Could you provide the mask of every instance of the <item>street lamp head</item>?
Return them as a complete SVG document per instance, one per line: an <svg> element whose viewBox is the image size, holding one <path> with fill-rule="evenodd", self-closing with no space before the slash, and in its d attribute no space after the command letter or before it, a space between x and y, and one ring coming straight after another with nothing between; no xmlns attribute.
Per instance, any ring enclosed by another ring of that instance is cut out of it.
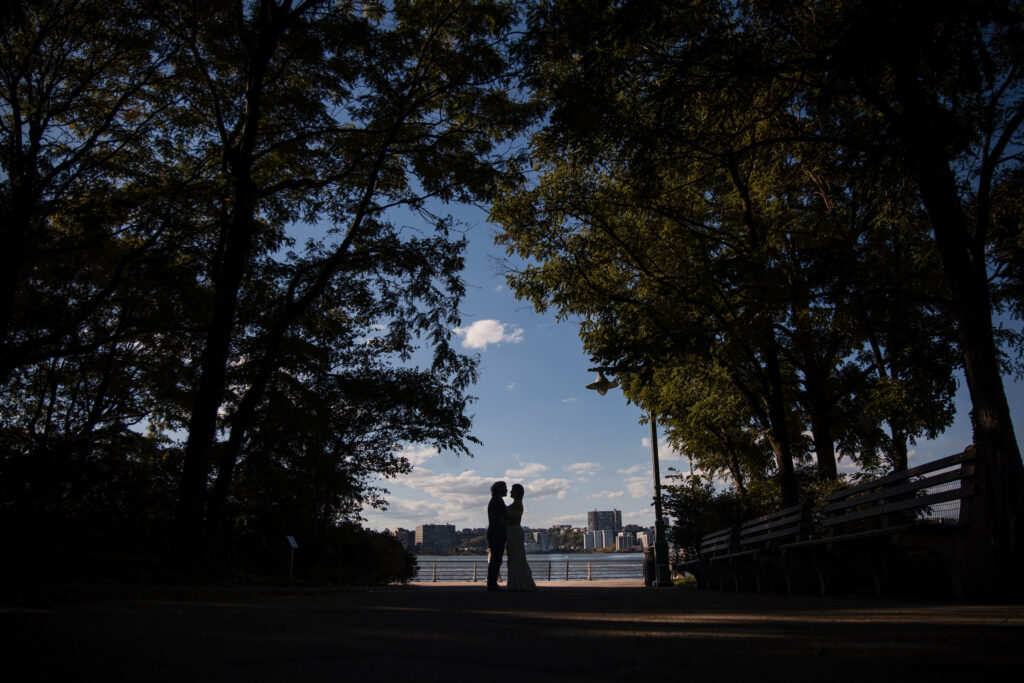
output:
<svg viewBox="0 0 1024 683"><path fill-rule="evenodd" d="M614 388L618 386L618 380L610 381L604 376L603 372L599 371L598 378L593 382L587 385L586 388L597 391L603 397L609 389Z"/></svg>

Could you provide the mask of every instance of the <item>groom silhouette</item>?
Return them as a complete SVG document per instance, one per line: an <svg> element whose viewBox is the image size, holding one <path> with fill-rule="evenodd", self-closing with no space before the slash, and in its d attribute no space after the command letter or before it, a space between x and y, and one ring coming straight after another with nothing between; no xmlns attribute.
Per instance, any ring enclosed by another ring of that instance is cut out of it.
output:
<svg viewBox="0 0 1024 683"><path fill-rule="evenodd" d="M507 539L505 522L506 518L505 507L503 500L508 491L505 481L497 481L491 487L492 496L488 505L488 516L487 539L489 550L489 557L487 575L487 591L501 591L497 583Z"/></svg>

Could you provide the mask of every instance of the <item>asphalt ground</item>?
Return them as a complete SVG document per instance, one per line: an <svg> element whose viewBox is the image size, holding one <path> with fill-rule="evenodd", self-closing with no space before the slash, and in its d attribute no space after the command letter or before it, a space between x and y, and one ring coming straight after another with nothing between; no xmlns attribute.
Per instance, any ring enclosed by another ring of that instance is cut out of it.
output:
<svg viewBox="0 0 1024 683"><path fill-rule="evenodd" d="M355 589L251 588L221 587L3 586L0 595L0 681L408 681L644 681L830 681L1018 681L1024 661L1024 609L1021 604L720 593L687 587L645 588L634 582L542 582L538 593L487 593L481 584L423 584Z"/></svg>

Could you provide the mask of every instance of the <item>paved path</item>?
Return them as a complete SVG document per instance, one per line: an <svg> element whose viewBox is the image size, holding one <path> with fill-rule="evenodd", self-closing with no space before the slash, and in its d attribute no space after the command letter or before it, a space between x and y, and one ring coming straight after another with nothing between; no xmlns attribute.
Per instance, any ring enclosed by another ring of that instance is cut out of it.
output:
<svg viewBox="0 0 1024 683"><path fill-rule="evenodd" d="M717 681L761 681L784 678L796 681L997 681L1013 680L1024 663L1024 610L1020 604L989 604L717 593L685 588L648 589L629 582L551 582L536 593L487 593L480 584L422 584L374 589L325 590L202 588L103 588L23 592L7 585L0 606L0 664L3 681L335 681L405 683L428 681L563 681Z"/></svg>

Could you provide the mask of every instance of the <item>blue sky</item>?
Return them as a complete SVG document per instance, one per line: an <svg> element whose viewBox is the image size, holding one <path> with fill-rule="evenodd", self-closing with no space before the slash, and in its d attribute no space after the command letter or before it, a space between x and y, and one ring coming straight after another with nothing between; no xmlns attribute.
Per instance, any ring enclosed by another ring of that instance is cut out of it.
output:
<svg viewBox="0 0 1024 683"><path fill-rule="evenodd" d="M524 526L546 528L558 523L585 527L587 510L621 509L624 524L653 525L653 479L648 425L640 424L641 412L615 388L602 397L584 387L596 377L582 348L574 322L557 322L552 314L538 315L528 303L517 301L505 284L500 263L505 258L504 249L492 243L496 228L486 222L486 213L478 208L448 208L465 226L469 240L465 278L469 288L462 307L463 325L456 332L461 351L480 354L480 379L470 392L478 398L469 411L474 415L473 433L484 445L472 447L473 458L410 445L405 452L415 466L412 474L378 483L390 491L388 511L364 510L365 526L380 530L429 523L450 523L460 529L485 526L490 483L499 479L522 483L526 488ZM967 393L961 382L957 421L953 427L935 441L921 442L912 450L911 465L961 451L970 441ZM1018 439L1024 437L1024 383L1007 384ZM668 448L659 434L661 471L663 479L672 467L684 471L689 469L685 459ZM839 467L849 469L849 461L841 461Z"/></svg>

